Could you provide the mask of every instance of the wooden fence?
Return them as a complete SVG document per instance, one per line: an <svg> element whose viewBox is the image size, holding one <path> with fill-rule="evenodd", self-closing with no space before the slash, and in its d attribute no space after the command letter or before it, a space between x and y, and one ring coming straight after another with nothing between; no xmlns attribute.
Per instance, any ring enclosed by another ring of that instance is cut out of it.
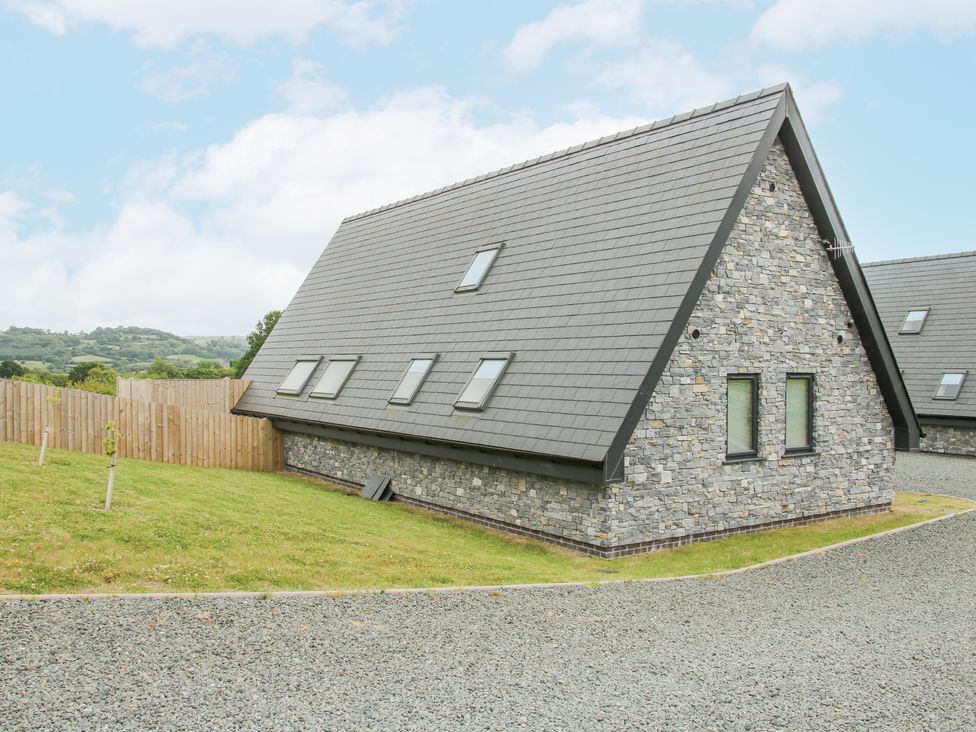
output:
<svg viewBox="0 0 976 732"><path fill-rule="evenodd" d="M188 409L227 412L231 410L243 394L250 382L246 380L225 378L221 379L181 380L166 380L118 378L116 384L117 396L121 398L160 403Z"/></svg>
<svg viewBox="0 0 976 732"><path fill-rule="evenodd" d="M123 398L16 381L0 380L0 440L40 446L45 426L50 426L48 441L50 447L102 454L106 422L115 422L119 439L119 456L177 464L265 471L280 470L283 448L280 433L273 429L269 420L235 415L210 410L192 409L162 403Z"/></svg>

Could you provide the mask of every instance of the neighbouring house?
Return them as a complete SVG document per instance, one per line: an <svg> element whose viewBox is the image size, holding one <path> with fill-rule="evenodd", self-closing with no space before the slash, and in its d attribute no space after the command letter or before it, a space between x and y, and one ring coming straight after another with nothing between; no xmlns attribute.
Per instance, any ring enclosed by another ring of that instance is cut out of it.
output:
<svg viewBox="0 0 976 732"><path fill-rule="evenodd" d="M864 264L864 272L896 356L924 433L920 449L934 452L976 456L976 251Z"/></svg>
<svg viewBox="0 0 976 732"><path fill-rule="evenodd" d="M270 418L284 434L286 465L356 487L375 477L389 477L396 498L609 557L765 527L888 509L893 496L889 480L895 450L917 447L918 425L887 339L788 86L784 84L554 153L345 219L246 373L252 382L235 411Z"/></svg>

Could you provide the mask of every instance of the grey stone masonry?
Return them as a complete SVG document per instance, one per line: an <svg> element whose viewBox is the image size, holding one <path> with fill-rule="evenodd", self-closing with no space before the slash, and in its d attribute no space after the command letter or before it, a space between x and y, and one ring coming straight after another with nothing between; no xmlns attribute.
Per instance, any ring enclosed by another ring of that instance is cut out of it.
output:
<svg viewBox="0 0 976 732"><path fill-rule="evenodd" d="M804 523L816 517L886 510L893 497L889 476L894 462L893 427L870 364L783 147L777 142L770 154L626 451L624 482L607 485L593 485L291 433L285 435L285 464L357 485L374 475L391 475L394 492L411 501L605 554L627 553L773 525ZM757 373L760 379L759 458L745 462L726 462L726 381L732 373ZM785 379L790 372L814 375L814 451L808 455L785 455Z"/></svg>
<svg viewBox="0 0 976 732"><path fill-rule="evenodd" d="M783 147L778 141L770 154L639 425L626 451L626 483L613 487L608 531L617 543L628 544L665 536L681 536L888 504L893 498L890 475L894 460L893 427L868 358ZM736 373L759 374L759 460L726 464L726 376ZM814 455L785 455L785 386L788 373L814 374Z"/></svg>
<svg viewBox="0 0 976 732"><path fill-rule="evenodd" d="M920 447L923 451L976 457L976 425L969 427L934 425L922 423L925 435L921 440Z"/></svg>

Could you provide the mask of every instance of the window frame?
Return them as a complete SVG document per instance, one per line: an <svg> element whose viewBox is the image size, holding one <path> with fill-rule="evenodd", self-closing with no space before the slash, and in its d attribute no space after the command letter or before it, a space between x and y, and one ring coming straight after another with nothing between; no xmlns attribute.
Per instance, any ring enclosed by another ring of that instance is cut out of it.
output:
<svg viewBox="0 0 976 732"><path fill-rule="evenodd" d="M726 461L733 461L754 459L759 457L759 373L731 373L727 375L726 402L726 450L725 457ZM728 387L730 382L739 380L750 381L752 385L752 406L751 439L753 449L749 451L729 452L730 423L729 418L729 391Z"/></svg>
<svg viewBox="0 0 976 732"><path fill-rule="evenodd" d="M324 358L326 366L309 395L311 398L333 400L339 396L351 377L361 357L358 355L337 355ZM327 373L330 365L334 362L347 362L352 361L353 365L335 391L330 393L320 392L315 392L317 387Z"/></svg>
<svg viewBox="0 0 976 732"><path fill-rule="evenodd" d="M915 308L910 308L904 318L898 332L899 335L917 335L921 333L925 326L931 309L930 307L919 307ZM909 315L914 312L920 312L924 313L917 330L906 330L906 325Z"/></svg>
<svg viewBox="0 0 976 732"><path fill-rule="evenodd" d="M295 359L294 364L276 390L276 395L295 397L299 396L304 390L314 375L322 359L322 356L302 356ZM312 368L300 387L296 389L283 389L282 386L292 373L298 364L303 362L313 362L314 364Z"/></svg>
<svg viewBox="0 0 976 732"><path fill-rule="evenodd" d="M498 386L515 356L515 352L493 352L481 354L478 362L455 401L453 406L456 410L473 411L482 411L493 396ZM504 363L480 402L462 402L461 398L470 386L484 361L502 360Z"/></svg>
<svg viewBox="0 0 976 732"><path fill-rule="evenodd" d="M434 353L432 354L419 354L411 356L406 368L388 400L388 403L398 405L410 405L425 383L438 359L439 354ZM412 392L409 397L396 397L397 392L406 378L413 363L422 360L426 360L431 361Z"/></svg>
<svg viewBox="0 0 976 732"><path fill-rule="evenodd" d="M785 415L784 420L784 454L791 455L809 453L814 451L815 442L814 431L814 403L815 374L809 373L790 372L786 374L785 383L787 387L784 398ZM792 380L807 380L807 446L789 447L786 443L788 432L788 381Z"/></svg>
<svg viewBox="0 0 976 732"><path fill-rule="evenodd" d="M473 256L454 290L455 293L461 293L479 290L497 261L504 247L504 242L496 242L494 243L485 245L478 248L474 251ZM466 285L462 284L473 266L478 256L486 251L495 251L495 254L476 283Z"/></svg>
<svg viewBox="0 0 976 732"><path fill-rule="evenodd" d="M957 401L960 393L967 380L968 374L968 370L958 370L954 371L950 371L942 372L935 394L933 394L932 399L946 401ZM961 375L962 378L953 396L939 396L939 391L942 387L943 381L947 375Z"/></svg>

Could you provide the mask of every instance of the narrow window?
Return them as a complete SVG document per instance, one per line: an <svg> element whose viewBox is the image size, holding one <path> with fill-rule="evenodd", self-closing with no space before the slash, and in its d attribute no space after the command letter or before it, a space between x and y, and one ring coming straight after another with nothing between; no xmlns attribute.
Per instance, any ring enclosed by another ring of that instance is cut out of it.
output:
<svg viewBox="0 0 976 732"><path fill-rule="evenodd" d="M461 409L482 409L500 380L511 358L511 354L491 355L484 356L467 384L455 403L455 407Z"/></svg>
<svg viewBox="0 0 976 732"><path fill-rule="evenodd" d="M479 289L493 263L497 257L501 249L501 244L496 244L478 251L461 280L455 291L460 292Z"/></svg>
<svg viewBox="0 0 976 732"><path fill-rule="evenodd" d="M727 393L727 458L752 457L758 455L758 374L736 374L728 376Z"/></svg>
<svg viewBox="0 0 976 732"><path fill-rule="evenodd" d="M333 399L337 397L358 362L359 356L335 356L330 358L322 375L311 392L311 396L316 397Z"/></svg>
<svg viewBox="0 0 976 732"><path fill-rule="evenodd" d="M389 402L397 404L410 404L428 375L437 356L430 356L416 357L411 360L407 369L389 400Z"/></svg>
<svg viewBox="0 0 976 732"><path fill-rule="evenodd" d="M277 394L290 395L296 395L300 394L308 382L321 359L320 357L299 358L289 373L281 383L277 390Z"/></svg>
<svg viewBox="0 0 976 732"><path fill-rule="evenodd" d="M920 333L925 323L929 310L928 308L922 309L910 310L907 315L899 331L900 334L916 334Z"/></svg>
<svg viewBox="0 0 976 732"><path fill-rule="evenodd" d="M941 380L936 392L933 397L935 399L952 400L956 400L967 375L968 372L948 372L942 374Z"/></svg>
<svg viewBox="0 0 976 732"><path fill-rule="evenodd" d="M813 450L813 374L789 374L786 380L786 452L806 452Z"/></svg>

